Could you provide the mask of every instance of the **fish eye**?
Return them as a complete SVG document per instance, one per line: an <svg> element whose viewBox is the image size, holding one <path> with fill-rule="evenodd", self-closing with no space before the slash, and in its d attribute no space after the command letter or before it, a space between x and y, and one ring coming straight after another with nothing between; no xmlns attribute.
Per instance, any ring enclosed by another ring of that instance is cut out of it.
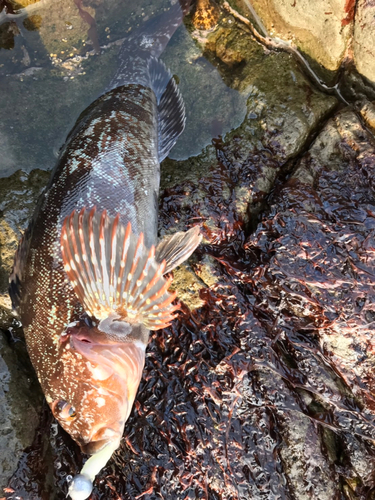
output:
<svg viewBox="0 0 375 500"><path fill-rule="evenodd" d="M82 326L86 326L90 328L92 328L96 326L96 323L93 318L88 315L85 313L80 316L80 324L81 322Z"/></svg>
<svg viewBox="0 0 375 500"><path fill-rule="evenodd" d="M76 412L74 408L71 404L66 401L62 400L57 400L59 401L55 401L52 405L52 411L55 417L61 419L68 421L74 420L77 416Z"/></svg>

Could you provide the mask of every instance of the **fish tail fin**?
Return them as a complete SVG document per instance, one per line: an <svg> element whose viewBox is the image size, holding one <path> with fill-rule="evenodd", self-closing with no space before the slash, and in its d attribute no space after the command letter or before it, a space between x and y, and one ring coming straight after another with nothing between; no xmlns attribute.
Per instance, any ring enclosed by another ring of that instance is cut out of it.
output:
<svg viewBox="0 0 375 500"><path fill-rule="evenodd" d="M185 15L189 12L191 0L179 0L171 6L169 10L147 21L141 26L129 35L124 41L120 50L119 59L120 59L119 68L106 91L109 91L122 85L134 83L149 86L150 83L147 69L150 58L158 59L162 53L176 30L181 24Z"/></svg>

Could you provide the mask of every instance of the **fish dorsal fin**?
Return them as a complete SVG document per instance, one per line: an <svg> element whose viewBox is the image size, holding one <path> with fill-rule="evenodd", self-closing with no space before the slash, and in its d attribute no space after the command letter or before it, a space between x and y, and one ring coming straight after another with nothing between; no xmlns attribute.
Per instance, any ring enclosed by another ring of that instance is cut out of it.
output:
<svg viewBox="0 0 375 500"><path fill-rule="evenodd" d="M159 162L163 161L168 155L178 138L184 129L186 120L184 103L175 81L171 74L162 61L160 61L155 58L150 58L149 70L152 87L156 95L158 107L158 148Z"/></svg>
<svg viewBox="0 0 375 500"><path fill-rule="evenodd" d="M164 237L157 246L155 258L159 262L166 262L165 274L169 272L189 258L201 242L200 227L196 226L185 232L178 232L172 235Z"/></svg>
<svg viewBox="0 0 375 500"><path fill-rule="evenodd" d="M142 232L138 237L132 233L130 222L126 228L119 222L119 216L110 219L105 210L99 216L94 208L90 211L83 209L79 213L75 211L64 220L61 237L61 248L64 267L73 288L86 313L102 321L115 311L121 320L133 324L142 324L150 330L156 330L168 326L175 317L175 311L180 307L172 304L177 294L167 292L172 280L163 278L166 262L158 263L155 258L155 247L147 249L144 245Z"/></svg>

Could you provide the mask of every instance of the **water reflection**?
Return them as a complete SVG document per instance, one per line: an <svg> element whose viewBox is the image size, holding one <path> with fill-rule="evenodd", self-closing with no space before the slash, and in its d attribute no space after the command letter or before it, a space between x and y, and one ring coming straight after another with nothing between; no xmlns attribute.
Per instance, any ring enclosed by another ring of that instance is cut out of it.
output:
<svg viewBox="0 0 375 500"><path fill-rule="evenodd" d="M57 152L79 113L102 92L115 69L117 46L126 33L165 7L165 2L154 2L151 7L148 2L129 3L120 7L118 2L92 2L83 4L80 0L55 3L41 1L24 6L20 3L11 7L4 5L2 13L3 47L14 50L0 50L0 74L2 89L2 116L0 128L5 146L5 156L15 159L0 166L0 176L7 176L19 168L28 172L36 167L49 170L53 167ZM241 94L225 85L216 66L202 57L202 49L193 40L183 25L173 38L163 58L179 79L181 91L187 104L188 121L184 136L172 153L172 158L179 159L198 154L210 143L212 138L225 133L241 124L245 115L246 93ZM40 114L41 108L48 110L48 115L53 117L53 124Z"/></svg>

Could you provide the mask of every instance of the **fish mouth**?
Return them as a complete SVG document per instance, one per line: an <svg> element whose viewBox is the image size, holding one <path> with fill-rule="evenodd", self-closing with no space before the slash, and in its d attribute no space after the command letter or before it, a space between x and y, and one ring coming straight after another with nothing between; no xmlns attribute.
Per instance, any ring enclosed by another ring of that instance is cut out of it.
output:
<svg viewBox="0 0 375 500"><path fill-rule="evenodd" d="M95 441L91 441L88 443L80 446L81 450L84 454L91 455L93 455L101 451L104 447L108 445L111 440L107 439L102 439Z"/></svg>
<svg viewBox="0 0 375 500"><path fill-rule="evenodd" d="M81 451L88 455L93 455L99 453L105 447L110 444L113 445L114 441L115 442L119 443L123 434L118 432L109 427L102 427L93 435L90 441L86 443L80 444Z"/></svg>

